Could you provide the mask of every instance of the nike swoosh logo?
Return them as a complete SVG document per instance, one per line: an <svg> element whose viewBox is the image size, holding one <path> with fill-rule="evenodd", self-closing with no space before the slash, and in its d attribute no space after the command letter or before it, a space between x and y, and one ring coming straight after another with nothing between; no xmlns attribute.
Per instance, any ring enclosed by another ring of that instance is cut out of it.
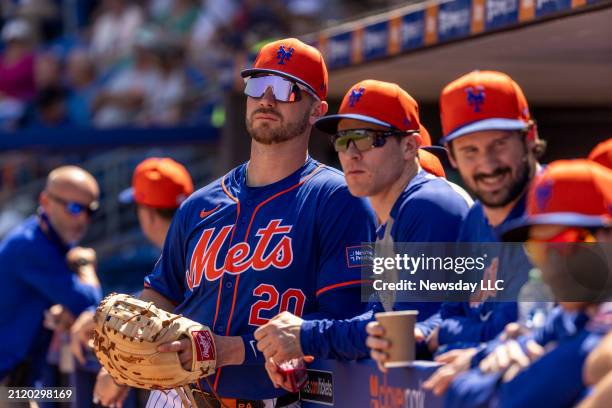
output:
<svg viewBox="0 0 612 408"><path fill-rule="evenodd" d="M481 312L480 314L480 318L482 322L487 321L492 313L492 311L488 311L484 316Z"/></svg>
<svg viewBox="0 0 612 408"><path fill-rule="evenodd" d="M213 209L208 211L204 209L205 210L201 210L200 214L200 218L202 219L205 218L216 211L220 208L220 203L218 206Z"/></svg>
<svg viewBox="0 0 612 408"><path fill-rule="evenodd" d="M255 346L256 340L250 340L250 344L254 354L254 356L257 356L257 351Z"/></svg>

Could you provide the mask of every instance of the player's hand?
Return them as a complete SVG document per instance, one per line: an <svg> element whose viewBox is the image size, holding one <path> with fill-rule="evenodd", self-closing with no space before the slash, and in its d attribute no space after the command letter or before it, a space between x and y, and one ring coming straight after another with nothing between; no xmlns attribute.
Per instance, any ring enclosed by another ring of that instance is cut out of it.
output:
<svg viewBox="0 0 612 408"><path fill-rule="evenodd" d="M533 340L529 340L526 345L526 351L524 351L519 343L515 340L510 340L499 345L480 363L479 368L483 373L495 373L504 372L503 380L508 381L538 358L544 353L544 349Z"/></svg>
<svg viewBox="0 0 612 408"><path fill-rule="evenodd" d="M388 360L388 356L387 352L391 345L389 341L384 338L385 331L378 321L371 321L366 327L366 331L368 335L366 341L366 345L370 350L370 356L377 364L380 371L387 372L387 368L383 364Z"/></svg>
<svg viewBox="0 0 612 408"><path fill-rule="evenodd" d="M275 388L282 388L289 392L296 392L292 388L291 381L283 375L281 370L276 362L272 359L268 359L265 364L265 368L268 374L271 381ZM311 356L305 356L303 360L307 363L311 363L315 359Z"/></svg>
<svg viewBox="0 0 612 408"><path fill-rule="evenodd" d="M501 338L503 341L511 339L515 339L528 332L527 328L517 322L513 322L506 325L502 333Z"/></svg>
<svg viewBox="0 0 612 408"><path fill-rule="evenodd" d="M75 271L79 269L79 267L87 265L96 265L97 261L96 251L92 248L78 247L74 247L67 252L66 259L68 263Z"/></svg>
<svg viewBox="0 0 612 408"><path fill-rule="evenodd" d="M472 357L476 354L477 350L476 348L471 348L467 349L454 349L440 355L434 359L438 362L446 364L445 365L437 369L430 377L427 381L422 384L423 388L427 390L431 390L435 395L440 395L444 394L453 380L460 374L466 371L470 368L470 364Z"/></svg>
<svg viewBox="0 0 612 408"><path fill-rule="evenodd" d="M415 332L414 330L415 336L415 342L422 342L426 340L426 338L422 331L418 328L415 327Z"/></svg>
<svg viewBox="0 0 612 408"><path fill-rule="evenodd" d="M72 352L81 365L85 365L85 358L83 354L83 350L91 347L91 341L93 338L93 333L96 326L94 319L95 312L87 310L82 312L72 326L71 329L70 348Z"/></svg>
<svg viewBox="0 0 612 408"><path fill-rule="evenodd" d="M474 347L470 348L464 349L453 349L439 355L435 359L435 361L444 364L455 364L461 366L465 368L469 368L472 357L477 353L478 349Z"/></svg>
<svg viewBox="0 0 612 408"><path fill-rule="evenodd" d="M112 378L104 368L101 368L97 376L93 394L93 402L104 406L116 408L121 408L123 403L126 398L130 387L116 384Z"/></svg>
<svg viewBox="0 0 612 408"><path fill-rule="evenodd" d="M192 367L193 354L191 340L184 338L179 340L178 340L167 343L161 344L157 347L159 352L179 352L179 359L183 368L186 370L191 371Z"/></svg>
<svg viewBox="0 0 612 408"><path fill-rule="evenodd" d="M255 331L254 335L257 342L257 349L263 353L266 360L272 359L277 362L287 361L296 358L300 358L304 356L301 346L300 339L300 332L303 321L301 318L285 311L281 313L272 319L266 324L260 327Z"/></svg>
<svg viewBox="0 0 612 408"><path fill-rule="evenodd" d="M432 331L427 339L427 344L429 351L433 353L438 349L439 345L438 334L439 336L439 328L437 327Z"/></svg>
<svg viewBox="0 0 612 408"><path fill-rule="evenodd" d="M43 324L45 328L51 330L68 331L74 322L74 317L70 311L66 308L59 304L51 306L48 310L45 311Z"/></svg>

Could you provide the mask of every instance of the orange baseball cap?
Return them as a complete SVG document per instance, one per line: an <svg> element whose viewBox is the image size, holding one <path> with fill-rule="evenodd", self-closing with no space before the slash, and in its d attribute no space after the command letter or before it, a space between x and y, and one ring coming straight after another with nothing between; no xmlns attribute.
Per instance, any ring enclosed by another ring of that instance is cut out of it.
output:
<svg viewBox="0 0 612 408"><path fill-rule="evenodd" d="M526 98L517 83L509 76L503 73L495 71L474 71L457 79L446 86L441 93L440 108L444 144L456 138L470 133L487 130L525 130L529 128L531 118Z"/></svg>
<svg viewBox="0 0 612 408"><path fill-rule="evenodd" d="M441 161L432 153L424 149L420 149L418 155L419 163L422 168L429 173L439 177L447 178L446 177L445 171Z"/></svg>
<svg viewBox="0 0 612 408"><path fill-rule="evenodd" d="M254 63L253 68L243 70L240 75L245 78L258 74L271 74L280 76L300 83L308 88L322 100L326 99L328 88L328 71L322 55L319 50L294 38L288 38L269 43L262 47L258 54Z"/></svg>
<svg viewBox="0 0 612 408"><path fill-rule="evenodd" d="M354 85L346 94L341 104L338 114L322 117L315 122L315 126L320 130L329 134L336 134L338 123L345 118L358 120L403 131L421 131L418 103L397 84L375 80L364 80Z"/></svg>
<svg viewBox="0 0 612 408"><path fill-rule="evenodd" d="M519 236L524 240L529 226L550 224L576 227L597 228L612 226L612 170L592 161L583 159L559 160L548 165L542 173L536 177L528 193L526 216L509 225L503 234L504 239L513 241Z"/></svg>
<svg viewBox="0 0 612 408"><path fill-rule="evenodd" d="M598 163L608 168L612 169L612 138L610 138L598 144L591 152L588 157L589 159Z"/></svg>
<svg viewBox="0 0 612 408"><path fill-rule="evenodd" d="M132 182L132 187L125 190L119 195L119 201L126 203L137 202L135 203L150 207L164 209L169 209L178 208L183 201L192 193L194 189L191 177L185 167L181 164L169 158L163 158L153 157L145 160L138 165L133 173Z"/></svg>

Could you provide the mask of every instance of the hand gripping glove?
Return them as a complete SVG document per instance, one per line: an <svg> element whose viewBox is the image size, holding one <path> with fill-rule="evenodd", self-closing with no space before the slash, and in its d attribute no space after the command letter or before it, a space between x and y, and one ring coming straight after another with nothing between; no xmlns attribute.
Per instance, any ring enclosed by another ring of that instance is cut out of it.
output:
<svg viewBox="0 0 612 408"><path fill-rule="evenodd" d="M128 295L113 293L102 300L95 313L94 347L97 358L117 383L139 388L166 390L175 388L186 405L185 397L192 399L189 384L197 383L200 378L213 374L216 366L216 351L212 333L209 328L182 316L169 313L154 306L152 302L145 302ZM160 352L156 349L161 344L178 340L185 337L191 339L193 356L191 370L185 370L182 366L177 352Z"/></svg>

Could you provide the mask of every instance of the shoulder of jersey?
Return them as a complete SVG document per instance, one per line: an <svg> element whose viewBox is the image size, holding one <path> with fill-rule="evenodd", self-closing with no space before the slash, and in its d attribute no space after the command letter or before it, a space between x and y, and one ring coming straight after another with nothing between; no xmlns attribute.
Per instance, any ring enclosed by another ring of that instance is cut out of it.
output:
<svg viewBox="0 0 612 408"><path fill-rule="evenodd" d="M24 221L5 236L4 239L0 240L0 246L4 249L10 252L18 252L23 256L25 256L22 251L39 251L43 248L46 248L48 241L46 240L39 241L36 246L30 245L38 239L36 237L37 233L36 222L32 217Z"/></svg>
<svg viewBox="0 0 612 408"><path fill-rule="evenodd" d="M445 201L452 200L450 201L458 200L462 201L469 207L473 206L473 201L469 194L464 189L458 185L449 181L444 178L439 177L429 174L425 174L421 182L415 186L416 188L410 196L425 200L430 200L437 203L441 200Z"/></svg>
<svg viewBox="0 0 612 408"><path fill-rule="evenodd" d="M181 212L189 211L190 208L194 208L200 211L202 206L210 205L214 204L216 206L220 200L228 197L224 191L223 182L225 177L226 189L228 181L226 176L230 174L231 172L223 176L196 190L181 204L180 209Z"/></svg>

